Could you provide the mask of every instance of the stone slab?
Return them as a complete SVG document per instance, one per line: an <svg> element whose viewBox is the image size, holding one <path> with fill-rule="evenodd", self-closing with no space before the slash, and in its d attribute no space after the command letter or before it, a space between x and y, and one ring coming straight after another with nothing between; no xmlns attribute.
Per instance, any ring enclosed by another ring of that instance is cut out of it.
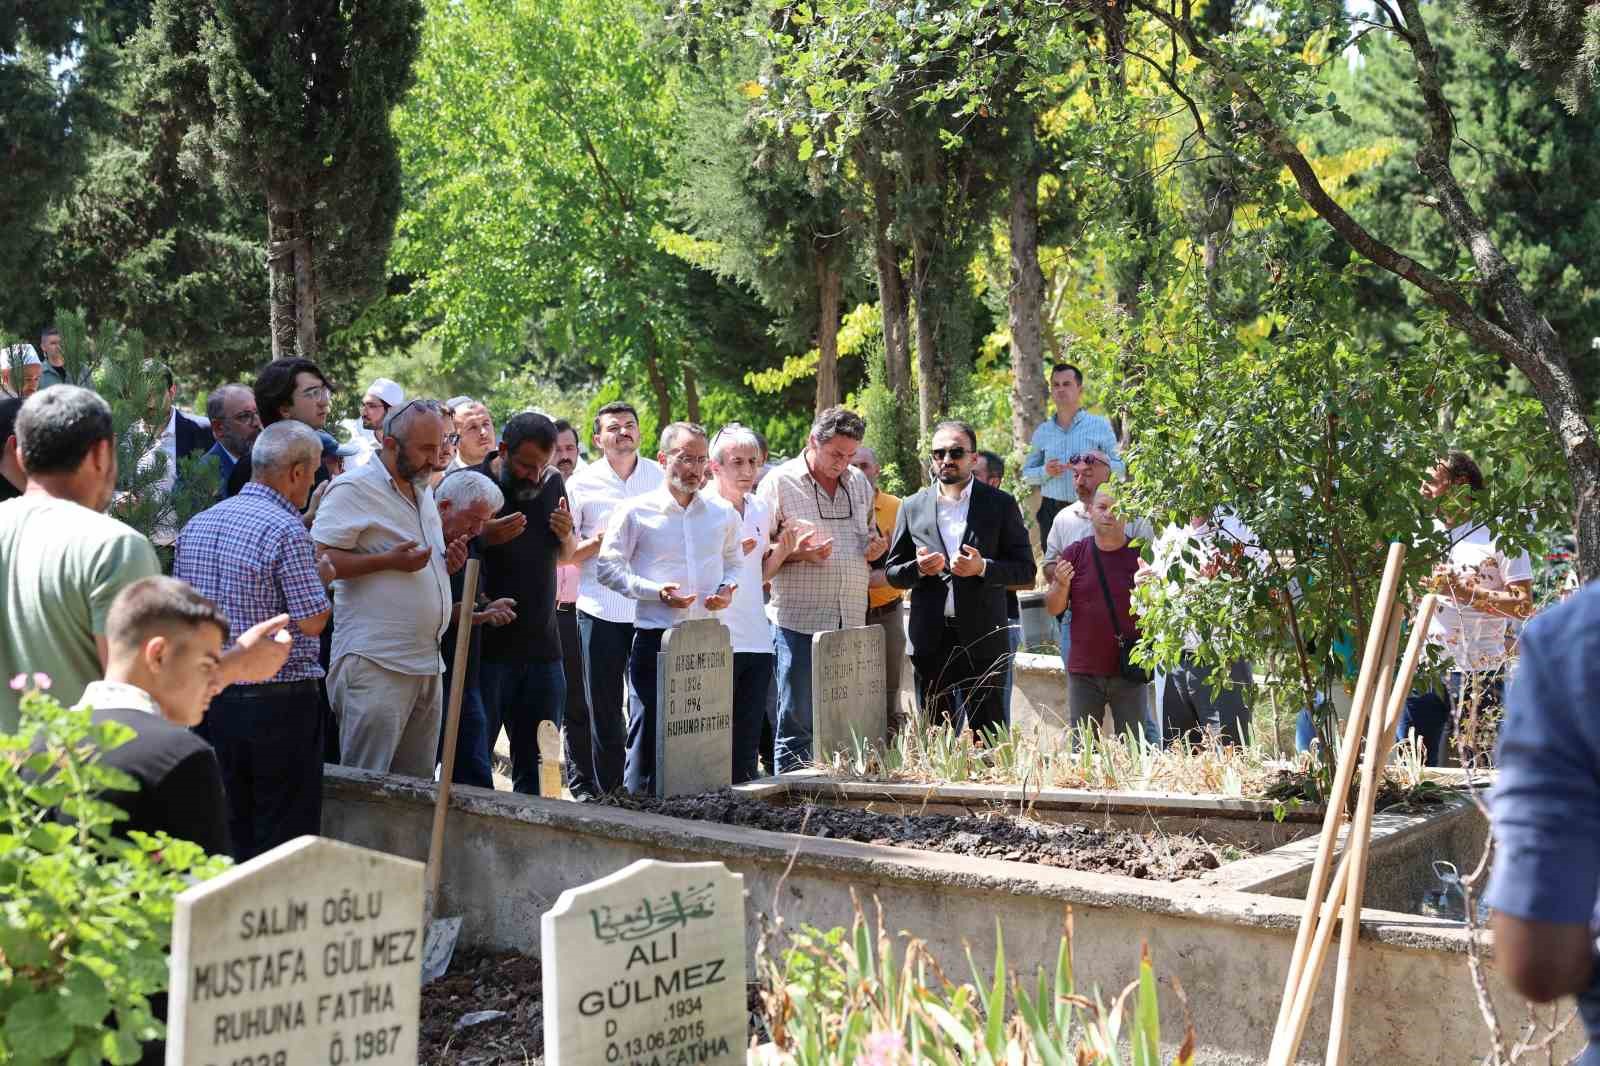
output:
<svg viewBox="0 0 1600 1066"><path fill-rule="evenodd" d="M665 633L657 662L657 685L655 773L656 794L659 798L717 790L732 785L732 723L733 655L728 627L713 619L698 619L679 624Z"/></svg>
<svg viewBox="0 0 1600 1066"><path fill-rule="evenodd" d="M325 838L304 835L185 892L175 901L166 1066L303 1066L307 1064L413 1066L417 1062L424 866L420 863Z"/></svg>
<svg viewBox="0 0 1600 1066"><path fill-rule="evenodd" d="M666 1063L729 1064L744 1061L747 1041L745 918L742 875L730 873L721 862L669 863L644 858L605 878L562 892L554 907L541 918L541 950L546 1062L570 1066Z"/></svg>
<svg viewBox="0 0 1600 1066"><path fill-rule="evenodd" d="M884 692L884 635L881 627L876 625L819 633L812 638L813 757L822 761L835 752L850 752L858 738L881 746L888 736Z"/></svg>

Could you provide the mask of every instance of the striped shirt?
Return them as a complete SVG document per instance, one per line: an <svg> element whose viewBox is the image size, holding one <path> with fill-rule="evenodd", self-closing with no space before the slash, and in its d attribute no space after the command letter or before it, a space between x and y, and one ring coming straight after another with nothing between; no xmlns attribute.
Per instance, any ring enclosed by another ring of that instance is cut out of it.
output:
<svg viewBox="0 0 1600 1066"><path fill-rule="evenodd" d="M283 612L291 617L292 648L285 665L269 680L274 683L322 678L318 637L305 635L295 623L328 610L329 602L318 573L313 542L297 510L286 497L260 482L251 481L236 495L195 516L179 533L173 574L219 605L230 621L229 647L244 631Z"/></svg>
<svg viewBox="0 0 1600 1066"><path fill-rule="evenodd" d="M1073 455L1096 450L1105 454L1113 471L1120 475L1126 470L1118 454L1116 437L1108 420L1080 408L1067 428L1063 430L1054 418L1045 421L1035 431L1023 467L1022 478L1028 484L1040 487L1043 496L1060 501L1072 501L1077 498L1073 474L1070 469L1054 477L1047 476L1045 469L1047 461L1052 459L1064 462Z"/></svg>
<svg viewBox="0 0 1600 1066"><path fill-rule="evenodd" d="M873 524L875 491L865 475L850 467L845 470L832 497L812 478L804 453L774 469L760 484L756 495L772 509L774 530L797 520L817 529L821 539L832 539L832 554L822 563L787 561L774 577L768 615L777 626L797 632L811 634L865 625L869 568L865 555Z"/></svg>
<svg viewBox="0 0 1600 1066"><path fill-rule="evenodd" d="M626 481L619 477L606 459L602 458L576 473L567 484L567 494L576 536L582 540L606 529L611 512L619 502L651 492L664 484L665 477L660 465L640 455L632 472ZM615 623L633 624L636 616L636 601L603 585L599 578L598 553L581 563L580 580L576 604L578 609L591 616Z"/></svg>

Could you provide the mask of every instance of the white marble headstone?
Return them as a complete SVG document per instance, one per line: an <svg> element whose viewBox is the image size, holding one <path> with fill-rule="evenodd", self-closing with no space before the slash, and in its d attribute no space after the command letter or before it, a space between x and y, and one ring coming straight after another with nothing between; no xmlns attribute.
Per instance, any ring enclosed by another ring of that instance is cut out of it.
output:
<svg viewBox="0 0 1600 1066"><path fill-rule="evenodd" d="M657 696L655 740L655 791L658 798L705 792L727 787L732 783L733 652L728 628L714 618L683 622L665 632L657 662Z"/></svg>
<svg viewBox="0 0 1600 1066"><path fill-rule="evenodd" d="M746 949L742 877L716 862L677 864L645 859L598 881L564 891L553 909L543 915L541 933L545 1061L560 1066L667 1063L724 1064L745 1063L747 1046Z"/></svg>
<svg viewBox="0 0 1600 1066"><path fill-rule="evenodd" d="M304 835L180 894L174 910L166 1066L222 1066L237 1063L265 1066L417 1064L418 1028L421 994L423 864L323 838Z"/></svg>
<svg viewBox="0 0 1600 1066"><path fill-rule="evenodd" d="M875 625L818 633L812 639L813 756L821 761L836 752L851 752L855 738L881 745L887 738L883 628Z"/></svg>

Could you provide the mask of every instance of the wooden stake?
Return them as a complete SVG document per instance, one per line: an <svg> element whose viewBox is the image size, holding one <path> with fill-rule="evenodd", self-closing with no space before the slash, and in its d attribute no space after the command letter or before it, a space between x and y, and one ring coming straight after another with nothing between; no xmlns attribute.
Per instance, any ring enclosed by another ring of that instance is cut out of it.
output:
<svg viewBox="0 0 1600 1066"><path fill-rule="evenodd" d="M424 930L433 919L442 867L441 858L446 817L448 809L459 729L461 704L463 699L472 632L472 608L476 601L480 561L468 558L463 578L463 592L458 620L454 664L446 712L441 765L425 877Z"/></svg>
<svg viewBox="0 0 1600 1066"><path fill-rule="evenodd" d="M1320 844L1306 896L1306 907L1302 916L1290 962L1268 1066L1286 1066L1290 1056L1283 1054L1288 1019L1310 948L1316 916L1328 886L1332 852L1344 814L1344 797L1348 794L1363 731L1371 707L1374 678L1378 670L1398 588L1406 548L1401 542L1391 543L1369 631L1352 706L1346 726L1333 788L1327 806Z"/></svg>
<svg viewBox="0 0 1600 1066"><path fill-rule="evenodd" d="M561 798L563 789L561 762L562 746L560 732L553 722L546 720L540 722L536 732L537 744L540 755L540 796L547 798Z"/></svg>
<svg viewBox="0 0 1600 1066"><path fill-rule="evenodd" d="M1393 694L1381 712L1373 716L1368 739L1369 756L1363 767L1362 788L1347 850L1349 854L1349 885L1346 893L1326 1062L1330 1066L1343 1066L1348 1056L1346 1033L1350 1007L1350 986L1355 951L1359 941L1359 923L1369 851L1372 818L1384 759L1393 743L1391 719L1397 723L1419 661L1435 602L1431 595L1424 599L1410 637L1400 677L1394 681Z"/></svg>

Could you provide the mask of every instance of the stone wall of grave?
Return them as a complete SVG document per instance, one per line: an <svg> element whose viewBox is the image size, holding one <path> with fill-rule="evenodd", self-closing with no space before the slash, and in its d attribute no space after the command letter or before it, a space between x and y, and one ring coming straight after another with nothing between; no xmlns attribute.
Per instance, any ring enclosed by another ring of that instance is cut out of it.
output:
<svg viewBox="0 0 1600 1066"><path fill-rule="evenodd" d="M1136 974L1140 941L1149 943L1158 974L1180 979L1199 1028L1202 1064L1263 1062L1302 903L1186 881L1168 884L831 840L809 839L462 787L451 816L441 909L465 915L467 943L537 952L539 919L565 888L605 876L644 856L679 862L717 859L745 877L752 919L746 937L754 948L757 911L828 928L850 920L850 890L884 901L887 925L923 936L948 973L966 975L965 947L979 960L993 958L996 919L1003 929L1009 966L1022 973L1053 964L1066 906L1075 909L1077 976L1080 985L1119 988ZM1473 1060L1482 1041L1479 1017L1465 961L1465 933L1456 925L1411 914L1365 910L1356 970L1362 1005L1351 1061L1445 1066ZM324 830L342 839L415 857L425 848L432 790L418 781L329 768ZM1304 1055L1319 1057L1327 1034L1324 1017L1310 1025ZM1163 997L1163 1028L1178 1033L1183 1010L1171 995ZM1520 1009L1492 970L1489 989L1511 1018ZM1332 967L1320 999L1331 994Z"/></svg>

